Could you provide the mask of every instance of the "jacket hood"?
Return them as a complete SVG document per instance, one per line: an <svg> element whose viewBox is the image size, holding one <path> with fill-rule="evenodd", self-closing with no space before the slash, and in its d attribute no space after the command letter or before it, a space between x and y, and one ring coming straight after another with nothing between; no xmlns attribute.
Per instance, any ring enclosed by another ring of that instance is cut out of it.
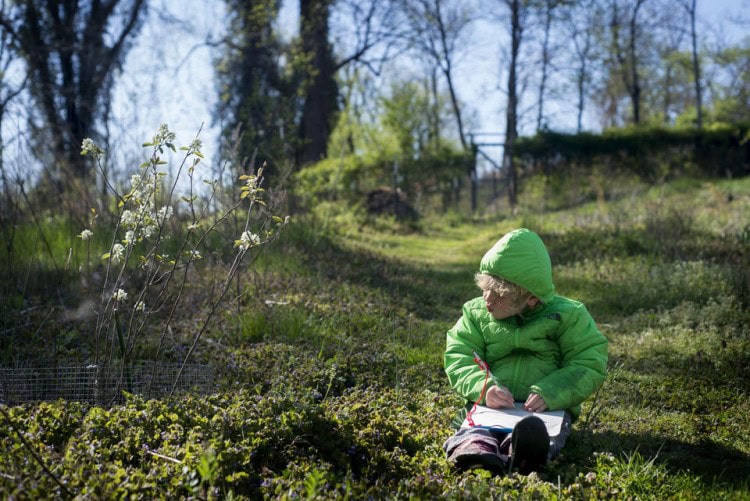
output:
<svg viewBox="0 0 750 501"><path fill-rule="evenodd" d="M530 230L521 228L511 231L502 237L483 257L480 263L480 272L495 275L523 287L545 303L549 303L554 298L555 289L552 279L551 261L547 249L539 236Z"/></svg>

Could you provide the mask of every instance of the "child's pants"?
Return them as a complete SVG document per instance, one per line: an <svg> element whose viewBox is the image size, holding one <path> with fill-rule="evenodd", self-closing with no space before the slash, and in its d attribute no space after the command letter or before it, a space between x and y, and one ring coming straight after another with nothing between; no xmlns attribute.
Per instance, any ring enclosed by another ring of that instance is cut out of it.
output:
<svg viewBox="0 0 750 501"><path fill-rule="evenodd" d="M473 437L479 436L490 437L498 442L500 455L510 456L511 433L495 432L485 428L476 427L478 428L461 428L452 436L447 439L443 446L447 456L450 456L453 450L466 440L470 440ZM554 459L561 451L571 431L571 415L567 412L565 412L559 435L550 437L550 444L547 461Z"/></svg>

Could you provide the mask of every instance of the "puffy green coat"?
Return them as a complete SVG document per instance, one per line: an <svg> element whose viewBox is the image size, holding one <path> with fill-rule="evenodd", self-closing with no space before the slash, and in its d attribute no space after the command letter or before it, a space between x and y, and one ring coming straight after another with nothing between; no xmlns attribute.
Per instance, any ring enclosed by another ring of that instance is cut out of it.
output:
<svg viewBox="0 0 750 501"><path fill-rule="evenodd" d="M452 387L461 395L471 401L476 401L480 396L486 375L474 361L474 351L487 362L497 380L511 391L516 401L525 401L530 393L537 393L544 399L550 410L566 409L576 418L580 412L580 403L590 396L605 380L608 342L597 328L592 318L582 303L555 294L549 255L539 236L525 228L506 233L484 256L480 265L480 272L498 276L524 287L541 300L542 304L521 314L507 319L497 320L488 312L482 296L464 303L462 316L447 334L447 346L445 354L445 369Z"/></svg>

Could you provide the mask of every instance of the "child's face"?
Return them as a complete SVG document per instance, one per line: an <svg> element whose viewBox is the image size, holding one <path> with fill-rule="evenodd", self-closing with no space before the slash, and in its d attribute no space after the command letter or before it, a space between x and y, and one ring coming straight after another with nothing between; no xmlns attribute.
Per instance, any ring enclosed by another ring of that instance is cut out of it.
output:
<svg viewBox="0 0 750 501"><path fill-rule="evenodd" d="M531 298L527 297L518 298L512 294L508 294L501 296L491 290L483 290L483 296L487 309L495 319L499 320L508 318L519 314L525 310L530 305Z"/></svg>

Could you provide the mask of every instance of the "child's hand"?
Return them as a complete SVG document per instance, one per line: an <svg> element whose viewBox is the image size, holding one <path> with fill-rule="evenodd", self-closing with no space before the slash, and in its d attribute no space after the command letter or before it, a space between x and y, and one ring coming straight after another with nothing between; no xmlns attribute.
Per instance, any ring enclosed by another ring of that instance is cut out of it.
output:
<svg viewBox="0 0 750 501"><path fill-rule="evenodd" d="M485 399L487 407L494 408L510 408L514 406L514 399L511 392L506 387L492 386L487 390L486 399Z"/></svg>
<svg viewBox="0 0 750 501"><path fill-rule="evenodd" d="M547 405L543 398L540 395L532 393L529 396L523 406L524 410L532 412L542 412L547 409Z"/></svg>

